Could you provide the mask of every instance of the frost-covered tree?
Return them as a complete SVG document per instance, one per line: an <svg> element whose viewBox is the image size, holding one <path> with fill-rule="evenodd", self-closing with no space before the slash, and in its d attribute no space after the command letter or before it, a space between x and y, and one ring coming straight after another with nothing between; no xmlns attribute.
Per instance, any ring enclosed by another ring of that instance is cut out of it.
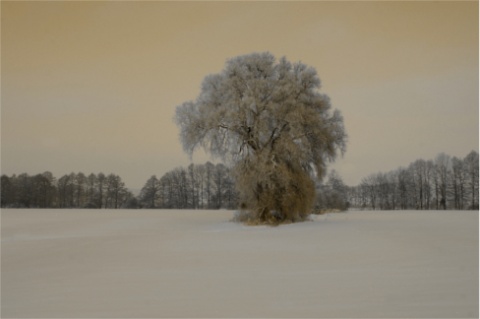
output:
<svg viewBox="0 0 480 319"><path fill-rule="evenodd" d="M250 217L258 221L277 220L296 220L304 218L309 213L315 197L314 176L321 178L324 174L327 162L335 159L338 152L345 152L346 135L341 114L337 109L332 111L329 97L319 92L320 81L314 68L301 63L290 63L284 57L277 61L271 53L254 53L229 59L224 70L217 74L207 76L203 81L200 94L195 101L186 102L177 107L175 119L180 128L180 137L185 150L191 155L197 147L202 147L214 157L218 157L233 165L235 169L236 184L242 205L250 213Z"/></svg>

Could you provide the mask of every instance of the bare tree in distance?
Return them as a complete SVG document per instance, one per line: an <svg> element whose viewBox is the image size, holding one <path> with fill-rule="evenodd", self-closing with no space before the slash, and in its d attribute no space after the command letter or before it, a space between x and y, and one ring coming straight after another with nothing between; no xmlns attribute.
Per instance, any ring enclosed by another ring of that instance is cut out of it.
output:
<svg viewBox="0 0 480 319"><path fill-rule="evenodd" d="M273 55L267 52L239 56L228 60L224 70L217 74L207 75L203 81L200 94L195 101L186 102L177 107L175 119L180 129L180 137L185 151L191 155L197 147L202 147L214 157L220 158L234 166L236 182L242 207L248 212L248 219L258 222L274 222L303 220L309 213L315 198L315 188L313 177L322 178L325 173L327 162L335 159L339 151L343 154L346 147L346 135L341 114L338 110L331 110L330 100L326 95L319 92L320 82L315 69L299 62L291 64L284 56L277 62Z"/></svg>
<svg viewBox="0 0 480 319"><path fill-rule="evenodd" d="M159 181L155 175L152 175L147 181L144 186L141 190L140 195L140 200L144 207L151 208L155 208L157 205L158 198L160 197L160 186Z"/></svg>
<svg viewBox="0 0 480 319"><path fill-rule="evenodd" d="M439 153L435 159L435 169L437 170L437 174L439 179L439 192L440 204L445 211L447 208L447 194L448 176L448 172L451 166L451 157L444 153Z"/></svg>
<svg viewBox="0 0 480 319"><path fill-rule="evenodd" d="M479 179L479 155L476 151L472 151L464 158L466 172L468 193L470 194L470 200L469 209L478 209L478 197L479 191L478 193Z"/></svg>

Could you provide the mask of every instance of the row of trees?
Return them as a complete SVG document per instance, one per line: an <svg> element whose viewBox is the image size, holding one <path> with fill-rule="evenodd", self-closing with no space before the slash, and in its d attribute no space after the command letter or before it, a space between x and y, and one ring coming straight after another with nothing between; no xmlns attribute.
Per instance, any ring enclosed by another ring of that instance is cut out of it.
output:
<svg viewBox="0 0 480 319"><path fill-rule="evenodd" d="M50 208L122 208L136 206L135 198L118 175L112 174L106 175L102 173L86 175L82 173L72 173L61 177L57 180L50 171L42 174L33 175L24 174L8 176L4 175L1 176L1 207Z"/></svg>
<svg viewBox="0 0 480 319"><path fill-rule="evenodd" d="M191 164L188 168L180 167L166 173L160 178L153 176L146 182L139 196L135 197L126 187L120 176L113 174L106 175L102 173L86 175L82 173L73 173L62 176L57 180L50 171L35 175L22 174L9 176L1 175L1 207L22 208L162 208L199 209L214 209L225 208L232 209L237 207L237 196L230 170L223 164L214 165L208 161L206 164L198 165Z"/></svg>
<svg viewBox="0 0 480 319"><path fill-rule="evenodd" d="M160 179L153 175L147 181L137 198L128 190L120 177L114 174L104 175L103 173L86 175L82 173L64 175L57 180L50 172L34 175L23 174L10 176L1 175L1 207L50 208L168 208L191 209L239 209L239 199L231 169L222 164L207 163L198 165L192 164L186 168L180 167L166 173ZM346 186L339 174L334 169L329 173L324 183L316 183L316 195L315 210L337 209L344 210L350 207L365 209L393 210L398 209L479 209L479 154L473 150L464 158L451 157L443 153L438 155L434 160L416 160L407 167L388 172L369 175L357 186Z"/></svg>
<svg viewBox="0 0 480 319"><path fill-rule="evenodd" d="M362 180L359 186L351 187L346 187L343 193L350 206L365 209L380 209L384 210L405 209L417 209L421 210L436 209L479 209L479 154L475 151L471 151L466 157L462 159L441 153L433 160L418 159L407 167L384 173L372 174Z"/></svg>
<svg viewBox="0 0 480 319"><path fill-rule="evenodd" d="M180 167L168 172L160 178L153 176L148 180L142 189L139 198L139 204L145 208L168 208L201 209L214 209L225 208L232 209L237 207L237 195L230 170L223 164L214 165L208 161L206 164L196 165L192 164L186 168Z"/></svg>

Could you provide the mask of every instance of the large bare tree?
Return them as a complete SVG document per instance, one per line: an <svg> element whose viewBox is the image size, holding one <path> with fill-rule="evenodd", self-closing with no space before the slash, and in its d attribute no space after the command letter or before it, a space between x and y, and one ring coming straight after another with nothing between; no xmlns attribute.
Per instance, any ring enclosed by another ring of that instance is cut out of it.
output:
<svg viewBox="0 0 480 319"><path fill-rule="evenodd" d="M203 81L200 94L195 101L186 102L177 107L175 119L180 128L180 137L185 150L191 155L197 147L202 147L213 156L221 158L235 167L236 184L243 207L250 212L249 218L260 221L302 220L310 211L315 195L313 176L320 178L325 174L327 162L335 160L338 152L345 152L346 135L341 114L338 110L332 110L329 97L319 92L320 82L316 70L301 63L290 63L284 57L277 61L271 53L254 53L233 58L227 61L225 68L220 73L207 76Z"/></svg>

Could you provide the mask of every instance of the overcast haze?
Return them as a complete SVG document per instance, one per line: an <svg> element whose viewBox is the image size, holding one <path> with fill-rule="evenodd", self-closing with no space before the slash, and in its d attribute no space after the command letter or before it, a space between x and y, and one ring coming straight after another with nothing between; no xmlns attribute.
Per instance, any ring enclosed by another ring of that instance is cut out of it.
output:
<svg viewBox="0 0 480 319"><path fill-rule="evenodd" d="M338 159L334 166L348 185L357 185L363 177L372 173L391 170L420 158L432 159L440 152L464 158L472 149L478 151L479 142L478 111L478 2L138 2L9 2L1 1L1 168L3 174L52 172L56 177L73 172L119 174L129 188L140 188L152 174L159 176L176 167L189 165L190 159L183 151L173 119L176 106L198 96L202 79L207 75L221 71L227 59L238 55L266 51L293 62L300 61L316 69L322 82L322 92L330 96L333 107L342 111L349 140L344 157ZM199 152L193 159L198 164L210 158Z"/></svg>

